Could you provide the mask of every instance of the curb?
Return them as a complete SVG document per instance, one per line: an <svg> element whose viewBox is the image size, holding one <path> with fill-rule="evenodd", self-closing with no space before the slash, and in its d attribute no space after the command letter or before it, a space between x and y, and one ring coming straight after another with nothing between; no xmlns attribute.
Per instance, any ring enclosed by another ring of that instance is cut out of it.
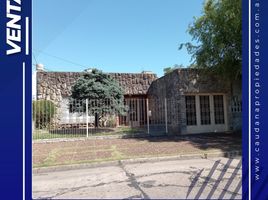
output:
<svg viewBox="0 0 268 200"><path fill-rule="evenodd" d="M53 172L65 171L72 170L85 169L101 167L116 166L120 165L121 164L131 164L144 163L153 162L168 161L179 160L200 159L205 159L217 157L224 157L231 158L239 156L241 156L242 151L232 151L228 152L213 152L209 153L189 154L185 154L173 156L154 157L144 158L140 158L121 160L111 161L96 163L92 163L76 164L70 165L54 166L50 167L34 168L32 169L32 173L35 174Z"/></svg>

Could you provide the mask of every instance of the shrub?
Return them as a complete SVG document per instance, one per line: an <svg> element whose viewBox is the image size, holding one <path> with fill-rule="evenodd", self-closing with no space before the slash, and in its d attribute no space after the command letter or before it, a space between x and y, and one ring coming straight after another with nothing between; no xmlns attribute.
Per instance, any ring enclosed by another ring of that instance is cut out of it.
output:
<svg viewBox="0 0 268 200"><path fill-rule="evenodd" d="M40 129L48 127L52 121L53 118L56 112L56 108L55 104L51 101L47 100L36 100L38 101L33 101L33 119L35 122L35 128L39 128Z"/></svg>
<svg viewBox="0 0 268 200"><path fill-rule="evenodd" d="M110 116L107 121L107 127L111 127L112 128L116 127L116 121L117 123L116 118L115 116Z"/></svg>

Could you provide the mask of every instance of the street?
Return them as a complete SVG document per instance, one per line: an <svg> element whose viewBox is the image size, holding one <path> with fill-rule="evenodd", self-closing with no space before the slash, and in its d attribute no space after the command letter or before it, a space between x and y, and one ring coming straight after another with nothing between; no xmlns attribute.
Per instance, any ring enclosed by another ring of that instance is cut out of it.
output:
<svg viewBox="0 0 268 200"><path fill-rule="evenodd" d="M152 198L161 198L165 199L169 198L180 199L216 198L223 199L242 199L241 178L241 165L240 158L231 159L220 157L218 158L199 159L167 161L132 164L125 164L119 161L119 164L115 166L101 167L54 172L33 174L33 198L56 199L80 199L113 198L122 199L143 198L147 199Z"/></svg>

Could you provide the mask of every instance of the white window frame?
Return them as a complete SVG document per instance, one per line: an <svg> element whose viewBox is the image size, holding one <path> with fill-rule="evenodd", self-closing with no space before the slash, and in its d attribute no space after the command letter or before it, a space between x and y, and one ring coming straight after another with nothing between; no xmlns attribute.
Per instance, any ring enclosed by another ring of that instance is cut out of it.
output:
<svg viewBox="0 0 268 200"><path fill-rule="evenodd" d="M199 93L197 94L185 94L185 96L195 96L196 110L196 116L197 124L195 125L187 125L187 133L197 133L216 132L223 132L228 131L228 127L227 108L227 102L226 95L222 93ZM206 125L202 125L201 122L200 104L200 100L199 96L209 96L210 106L210 117L211 123ZM214 104L214 100L213 96L215 95L221 95L223 96L224 116L224 124L215 124L215 119Z"/></svg>

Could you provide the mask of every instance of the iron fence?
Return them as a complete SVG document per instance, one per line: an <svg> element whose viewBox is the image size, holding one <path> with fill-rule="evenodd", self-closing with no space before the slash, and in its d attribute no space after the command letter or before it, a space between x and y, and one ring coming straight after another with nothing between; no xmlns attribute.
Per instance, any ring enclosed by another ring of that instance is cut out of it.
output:
<svg viewBox="0 0 268 200"><path fill-rule="evenodd" d="M126 98L123 100L101 99L95 100L85 99L79 100L69 99L58 104L56 104L49 100L38 100L33 102L33 139L69 138L78 137L89 137L93 135L107 135L122 134L126 135L131 134L167 134L172 124L176 123L177 117L176 116L178 108L177 109L178 102L174 99L136 98Z"/></svg>

